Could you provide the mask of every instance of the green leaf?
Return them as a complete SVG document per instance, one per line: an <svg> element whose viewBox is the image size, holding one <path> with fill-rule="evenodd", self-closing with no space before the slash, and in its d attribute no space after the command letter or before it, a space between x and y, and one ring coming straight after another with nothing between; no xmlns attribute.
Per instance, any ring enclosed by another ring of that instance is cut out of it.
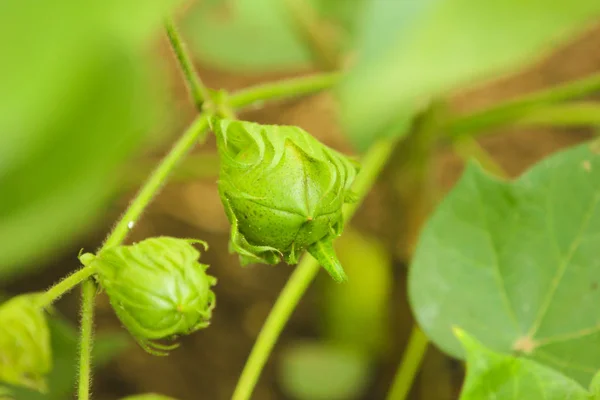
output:
<svg viewBox="0 0 600 400"><path fill-rule="evenodd" d="M467 352L467 376L461 392L460 400L480 400L484 399L507 400L589 400L589 393L575 381L554 370L530 360L497 353L490 350L465 332L457 329L456 334Z"/></svg>
<svg viewBox="0 0 600 400"><path fill-rule="evenodd" d="M183 28L197 56L214 67L226 70L241 71L263 71L295 68L300 65L308 65L311 60L311 55L294 32L287 20L283 2L279 0L233 0L229 1L196 2L183 23Z"/></svg>
<svg viewBox="0 0 600 400"><path fill-rule="evenodd" d="M368 361L361 353L327 344L315 342L306 342L292 345L284 351L281 368L279 374L283 390L292 398L299 400L348 400L358 398L369 382L370 370Z"/></svg>
<svg viewBox="0 0 600 400"><path fill-rule="evenodd" d="M147 135L147 131L158 122L158 95L163 93L149 84L158 81L146 66L147 60L141 55L150 33L160 27L163 14L173 4L167 0L148 3L140 0L79 2L72 0L64 0L42 3L26 0L5 0L0 5L0 46L3 50L3 61L0 65L0 185L2 189L0 205L0 279L34 264L56 247L65 246L74 235L85 230L95 215L106 203L115 183L117 169Z"/></svg>
<svg viewBox="0 0 600 400"><path fill-rule="evenodd" d="M304 42L303 35L297 31L286 7L286 0L215 0L196 2L192 7L183 23L183 28L196 55L204 62L219 69L237 72L274 72L309 67L313 62L311 53ZM365 0L306 0L306 7L313 7L316 14L335 28L342 28L340 46L348 46L353 35Z"/></svg>
<svg viewBox="0 0 600 400"><path fill-rule="evenodd" d="M70 323L59 317L55 317L49 320L51 335L54 367L48 376L49 388L48 393L44 395L37 392L19 388L15 388L13 392L18 400L63 400L70 399L74 390L77 373L78 347L78 333L76 328ZM95 340L93 350L93 362L96 367L100 367L104 365L131 344L128 334L120 333L104 333L98 334Z"/></svg>
<svg viewBox="0 0 600 400"><path fill-rule="evenodd" d="M374 135L399 114L411 114L424 102L463 85L470 85L498 75L512 72L524 64L530 63L573 35L584 31L600 14L600 3L596 0L557 0L550 3L543 0L522 1L438 0L406 1L372 0L366 12L359 58L356 64L340 87L341 110L344 124L355 143L363 148L375 139Z"/></svg>
<svg viewBox="0 0 600 400"><path fill-rule="evenodd" d="M597 272L600 268L600 157L587 143L555 154L539 163L513 183L500 181L473 164L469 166L458 183L439 206L423 229L409 273L409 296L414 313L427 335L446 352L461 357L463 352L451 329L454 324L473 334L492 350L507 353L515 351L558 370L586 386L600 366L600 315L597 311L600 303L600 283Z"/></svg>
<svg viewBox="0 0 600 400"><path fill-rule="evenodd" d="M589 389L592 395L593 400L595 400L600 399L600 371L598 371L594 376L590 384Z"/></svg>
<svg viewBox="0 0 600 400"><path fill-rule="evenodd" d="M12 392L9 388L1 386L0 387L0 400L13 400Z"/></svg>

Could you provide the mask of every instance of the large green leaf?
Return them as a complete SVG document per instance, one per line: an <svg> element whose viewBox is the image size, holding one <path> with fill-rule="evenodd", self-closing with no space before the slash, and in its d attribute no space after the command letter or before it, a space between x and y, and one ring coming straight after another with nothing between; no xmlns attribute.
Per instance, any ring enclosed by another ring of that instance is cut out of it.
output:
<svg viewBox="0 0 600 400"><path fill-rule="evenodd" d="M590 400L590 394L578 383L554 370L533 361L493 352L465 332L457 330L456 333L467 353L467 376L461 392L460 400L482 400L486 399L507 400Z"/></svg>
<svg viewBox="0 0 600 400"><path fill-rule="evenodd" d="M492 177L474 165L470 165L454 188L435 211L422 232L409 273L409 297L416 317L429 337L444 350L455 356L463 356L462 348L452 333L451 326L457 325L474 335L492 350L506 353L515 351L554 368L586 385L600 366L600 314L598 307L600 300L600 156L587 143L558 153L541 162L514 182L504 182Z"/></svg>
<svg viewBox="0 0 600 400"><path fill-rule="evenodd" d="M34 263L56 246L65 245L73 235L85 229L91 218L105 203L114 185L116 168L128 157L157 121L157 96L160 92L150 85L153 76L145 65L148 61L142 54L149 35L159 27L164 13L173 2L164 0L148 3L140 0L79 2L72 0L61 0L41 3L30 0L5 0L0 3L0 47L4 53L0 68L0 222L0 278Z"/></svg>
<svg viewBox="0 0 600 400"><path fill-rule="evenodd" d="M367 11L358 61L340 88L343 119L349 133L357 145L364 147L374 139L373 134L379 131L400 113L409 114L424 102L461 85L470 84L501 74L514 71L517 67L536 60L538 56L584 29L600 15L600 2L596 0L529 0L482 1L478 0L434 0L406 1L372 0Z"/></svg>

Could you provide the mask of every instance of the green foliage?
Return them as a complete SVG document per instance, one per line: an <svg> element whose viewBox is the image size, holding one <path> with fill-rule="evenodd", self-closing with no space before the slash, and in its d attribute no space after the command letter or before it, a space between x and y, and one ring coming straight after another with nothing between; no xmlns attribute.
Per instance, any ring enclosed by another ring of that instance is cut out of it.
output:
<svg viewBox="0 0 600 400"><path fill-rule="evenodd" d="M491 177L476 166L470 165L458 183L437 209L422 232L409 275L409 296L418 321L431 339L444 350L455 356L463 356L461 346L452 333L452 326L457 325L474 335L493 351L509 353L514 351L552 367L586 386L600 366L600 353L596 345L600 337L600 316L597 312L600 296L598 279L600 238L600 156L587 143L558 153L541 162L514 182L503 182Z"/></svg>
<svg viewBox="0 0 600 400"><path fill-rule="evenodd" d="M597 400L600 399L600 371L598 371L593 377L589 387L592 394L592 396L593 400Z"/></svg>
<svg viewBox="0 0 600 400"><path fill-rule="evenodd" d="M281 0L234 0L213 2L207 1L197 2L185 22L184 28L197 55L207 62L222 69L260 71L274 69L295 67L299 64L308 64L310 60L310 53L295 34L286 20L285 12Z"/></svg>
<svg viewBox="0 0 600 400"><path fill-rule="evenodd" d="M14 297L0 305L0 347L2 351L0 359L0 380L8 384L22 386L45 392L47 388L46 376L52 367L52 358L49 331L44 310L38 306L39 294L27 294Z"/></svg>
<svg viewBox="0 0 600 400"><path fill-rule="evenodd" d="M289 264L296 264L302 252L307 249L330 274L337 281L346 280L345 274L335 255L331 241L341 234L343 224L342 205L352 197L350 189L358 167L343 155L327 147L298 127L261 125L254 123L221 119L214 123L221 163L219 191L231 225L231 246L240 256L242 264L254 262L275 264L283 260Z"/></svg>
<svg viewBox="0 0 600 400"><path fill-rule="evenodd" d="M513 71L518 67L537 59L542 54L582 31L600 15L600 3L596 0L558 0L550 3L542 0L527 1L513 0L494 2L475 0L443 0L405 1L371 0L366 14L364 30L359 48L360 58L339 90L344 123L351 138L362 148L368 146L385 127L400 114L408 117L433 97L445 94L461 85L469 84Z"/></svg>
<svg viewBox="0 0 600 400"><path fill-rule="evenodd" d="M29 0L4 0L0 6L0 46L3 50L3 61L0 66L0 133L0 221L0 279L10 274L25 272L24 265L32 265L51 250L68 243L69 239L86 228L94 215L104 206L113 188L115 170L140 144L147 132L159 122L156 97L161 92L149 85L151 76L141 53L150 33L160 26L163 14L173 3L167 0L156 1L149 4L140 0L79 2L72 0L60 0L42 4ZM60 16L60 23L52 16Z"/></svg>
<svg viewBox="0 0 600 400"><path fill-rule="evenodd" d="M1 386L0 387L0 400L13 400L13 396L12 392L9 388Z"/></svg>
<svg viewBox="0 0 600 400"><path fill-rule="evenodd" d="M290 0L219 0L195 2L184 22L184 28L192 44L195 54L205 62L221 69L239 72L263 72L296 69L309 66L313 63L311 52L303 41L302 34L295 28L289 7ZM304 6L313 7L316 15L330 24L332 40L339 41L340 46L347 45L357 24L362 4L366 0L308 0Z"/></svg>
<svg viewBox="0 0 600 400"><path fill-rule="evenodd" d="M158 339L173 338L177 335L188 334L208 326L216 303L215 296L210 287L216 284L216 279L205 272L209 266L198 262L201 253L191 244L200 243L207 249L206 243L199 240L164 237L154 237L129 246L117 246L104 249L96 257L88 253L81 256L82 262L96 269L98 280L106 292L117 315L123 324L146 351L156 355L166 355L167 350L174 349L178 345L163 345L152 341Z"/></svg>
<svg viewBox="0 0 600 400"><path fill-rule="evenodd" d="M457 329L455 332L465 349L467 356L467 376L461 393L460 400L480 400L485 399L508 400L590 400L590 394L575 381L555 371L536 362L525 359L493 352L465 332Z"/></svg>
<svg viewBox="0 0 600 400"><path fill-rule="evenodd" d="M280 371L280 379L283 388L291 398L299 400L348 400L358 398L369 382L370 374L370 365L364 355L351 349L320 343L304 342L306 343L297 343L287 348L282 357L282 365Z"/></svg>

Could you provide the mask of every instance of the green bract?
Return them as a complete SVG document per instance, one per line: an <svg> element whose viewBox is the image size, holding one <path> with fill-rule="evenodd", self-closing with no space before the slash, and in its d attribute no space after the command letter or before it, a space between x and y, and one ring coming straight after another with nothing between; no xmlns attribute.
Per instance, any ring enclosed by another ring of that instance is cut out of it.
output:
<svg viewBox="0 0 600 400"><path fill-rule="evenodd" d="M15 297L0 305L0 380L10 384L27 387L44 392L46 388L45 375L50 372L52 365L50 335L44 311L38 304L38 294L28 294Z"/></svg>
<svg viewBox="0 0 600 400"><path fill-rule="evenodd" d="M95 256L88 253L79 257L84 264L93 263L99 282L106 292L115 311L120 320L144 349L153 354L162 355L178 345L164 345L152 341L159 339L174 339L177 335L188 334L208 326L215 303L215 296L211 289L217 280L206 273L208 266L198 262L201 253L191 244L200 243L207 249L206 243L198 240L166 237L158 237L144 240L131 246L117 246L103 250Z"/></svg>
<svg viewBox="0 0 600 400"><path fill-rule="evenodd" d="M340 234L343 226L342 205L352 198L350 189L359 167L343 155L329 148L298 127L262 125L248 122L221 119L213 121L221 162L219 192L232 228L230 242L231 249L239 254L242 266L253 262L275 264L283 260L289 264L296 264L302 251L307 250L314 256L336 281L344 281L346 276L333 250L332 240Z"/></svg>

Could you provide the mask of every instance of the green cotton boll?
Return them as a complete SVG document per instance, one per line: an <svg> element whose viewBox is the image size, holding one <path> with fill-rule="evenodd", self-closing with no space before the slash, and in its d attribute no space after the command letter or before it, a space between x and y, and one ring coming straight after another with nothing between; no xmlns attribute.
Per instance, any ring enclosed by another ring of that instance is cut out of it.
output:
<svg viewBox="0 0 600 400"><path fill-rule="evenodd" d="M221 161L219 192L231 226L230 248L239 254L242 265L253 263L277 264L282 260L289 264L296 264L302 251L308 250L336 281L344 281L346 276L333 250L332 240L341 234L343 226L342 205L354 198L350 189L358 171L358 165L345 156L326 146L298 127L265 125L237 120L215 119L213 125Z"/></svg>
<svg viewBox="0 0 600 400"><path fill-rule="evenodd" d="M38 305L39 293L16 296L0 305L0 381L17 386L22 386L42 392L47 392L46 375L52 370L52 357L50 335L44 309Z"/></svg>
<svg viewBox="0 0 600 400"><path fill-rule="evenodd" d="M95 256L88 253L79 257L85 265L91 264L96 270L99 283L106 292L117 315L123 324L143 348L151 354L164 355L179 345L167 345L154 342L160 339L173 339L180 335L189 334L208 326L216 303L216 297L210 287L216 285L216 279L206 273L208 265L199 263L200 252L192 245L199 242L207 250L207 244L200 240L165 237L148 238L131 246L117 246L103 250Z"/></svg>

